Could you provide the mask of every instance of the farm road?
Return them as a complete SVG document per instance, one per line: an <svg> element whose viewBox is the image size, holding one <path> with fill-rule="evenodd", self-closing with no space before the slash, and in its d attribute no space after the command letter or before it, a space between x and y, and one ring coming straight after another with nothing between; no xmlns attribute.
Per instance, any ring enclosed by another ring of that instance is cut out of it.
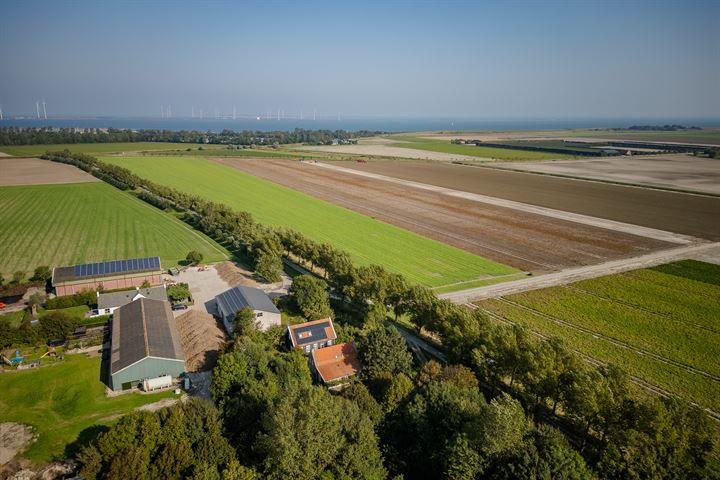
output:
<svg viewBox="0 0 720 480"><path fill-rule="evenodd" d="M646 268L678 260L693 258L707 260L711 257L715 259L715 263L720 263L720 243L704 243L659 251L627 259L616 260L590 266L570 268L561 271L539 276L482 287L475 288L439 295L440 298L446 299L458 304L464 304L475 301L510 295L527 291L568 284L580 281L637 269Z"/></svg>

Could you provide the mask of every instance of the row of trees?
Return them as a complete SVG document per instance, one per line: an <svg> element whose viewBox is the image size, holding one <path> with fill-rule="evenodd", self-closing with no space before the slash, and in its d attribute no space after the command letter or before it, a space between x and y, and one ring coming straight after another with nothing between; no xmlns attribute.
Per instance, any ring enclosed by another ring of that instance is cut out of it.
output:
<svg viewBox="0 0 720 480"><path fill-rule="evenodd" d="M501 325L490 321L483 313L460 307L439 299L428 288L408 284L402 276L388 272L381 266L355 267L348 254L326 244L319 244L294 231L283 229L272 229L256 223L248 212L235 212L225 206L208 202L201 198L151 183L125 171L122 177L186 212L187 219L213 238L249 255L260 266L260 259L269 259L279 265L281 256L288 255L322 274L337 300L336 309L362 327L379 323L390 312L407 315L416 327L433 333L442 339L443 348L452 362L470 368L484 391L491 396L504 392L510 395L534 422L560 422L573 439L585 459L607 478L659 476L701 478L709 472L708 462L713 448L714 433L704 413L681 402L653 399L645 400L634 394L627 376L616 367L596 367L584 363L558 340L539 341L522 327ZM436 458L433 450L421 445L413 463L401 448L392 468L401 473L411 473L414 463ZM524 430L523 442L532 440L536 450L543 441ZM653 459L652 476L647 468L648 459ZM235 432L236 426L233 419L226 427ZM458 445L464 445L465 439L457 439ZM104 164L97 162L95 168L102 169ZM432 439L443 438L433 433Z"/></svg>
<svg viewBox="0 0 720 480"><path fill-rule="evenodd" d="M297 129L290 131L236 131L226 129L220 132L155 130L105 129L50 128L52 127L37 128L3 127L0 131L0 145L65 144L126 142L160 142L238 145L266 145L304 143L309 144L329 144L335 141L346 141L353 138L378 135L383 132L363 130L354 132L342 130L315 130Z"/></svg>

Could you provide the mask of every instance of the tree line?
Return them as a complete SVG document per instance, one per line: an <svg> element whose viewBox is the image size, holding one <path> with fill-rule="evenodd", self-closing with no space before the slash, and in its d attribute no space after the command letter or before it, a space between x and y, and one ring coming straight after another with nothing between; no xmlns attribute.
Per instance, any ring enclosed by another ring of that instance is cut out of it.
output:
<svg viewBox="0 0 720 480"><path fill-rule="evenodd" d="M433 387L409 376L403 381L397 372L380 372L368 384L378 398L390 391L398 400L386 422L376 426L383 447L386 471L414 478L511 478L518 475L539 478L559 478L552 472L566 464L578 465L586 461L591 476L597 474L604 478L710 478L719 465L713 456L716 434L706 414L682 400L640 396L625 373L615 366L593 366L583 361L558 339L538 340L525 327L500 325L478 310L471 310L437 298L429 288L409 284L403 276L386 271L381 265L355 267L349 254L327 244L318 243L293 230L269 228L254 221L251 215L142 179L128 170L67 152L48 154L47 159L81 165L93 173L111 176L117 183L146 192L139 197L157 206L169 206L184 212L185 220L236 252L251 257L262 275L269 279L282 270L282 256L292 257L320 274L332 292L336 317L342 319L348 332L360 332L383 321L389 314L406 315L419 330L424 329L441 339L443 349L451 363L462 370L462 388L443 379L454 371L425 373L446 385ZM513 419L511 439L505 446L491 446L493 434L508 419ZM235 417L226 421L226 431L233 435L248 431L241 418ZM571 447L546 425L559 426L572 442ZM303 398L283 407L288 412L310 398ZM583 467L577 466L582 475L562 474L562 478L586 478ZM225 395L217 385L215 394L221 405Z"/></svg>
<svg viewBox="0 0 720 480"><path fill-rule="evenodd" d="M226 129L220 132L183 131L147 129L142 130L90 128L86 129L45 127L39 128L3 127L0 130L0 145L72 144L130 142L158 142L236 145L268 145L301 143L321 145L330 144L334 141L347 141L354 138L378 135L384 132L363 130L352 132L344 130L310 130L297 128L291 131L273 131L267 132L246 130L238 131Z"/></svg>

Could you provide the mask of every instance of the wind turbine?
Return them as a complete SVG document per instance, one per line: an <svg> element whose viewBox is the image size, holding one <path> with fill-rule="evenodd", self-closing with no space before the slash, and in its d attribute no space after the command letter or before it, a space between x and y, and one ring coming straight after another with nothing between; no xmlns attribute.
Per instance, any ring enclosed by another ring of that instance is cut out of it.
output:
<svg viewBox="0 0 720 480"><path fill-rule="evenodd" d="M44 119L47 120L46 103L43 99L42 103Z"/></svg>
<svg viewBox="0 0 720 480"><path fill-rule="evenodd" d="M164 109L163 105L160 105L161 117L161 118L165 118Z"/></svg>
<svg viewBox="0 0 720 480"><path fill-rule="evenodd" d="M0 105L0 121L4 120L3 119L2 107Z"/></svg>
<svg viewBox="0 0 720 480"><path fill-rule="evenodd" d="M317 120L316 119L316 109L314 109L313 112L313 121Z"/></svg>
<svg viewBox="0 0 720 480"><path fill-rule="evenodd" d="M40 119L39 102L36 101L36 113L38 121Z"/></svg>
<svg viewBox="0 0 720 480"><path fill-rule="evenodd" d="M194 118L195 117L194 110L194 106L191 106L191 118Z"/></svg>
<svg viewBox="0 0 720 480"><path fill-rule="evenodd" d="M171 105L168 105L167 108L167 118L171 118L172 116L172 114Z"/></svg>
<svg viewBox="0 0 720 480"><path fill-rule="evenodd" d="M233 117L232 115L233 120L236 120L236 107L237 106L233 105Z"/></svg>

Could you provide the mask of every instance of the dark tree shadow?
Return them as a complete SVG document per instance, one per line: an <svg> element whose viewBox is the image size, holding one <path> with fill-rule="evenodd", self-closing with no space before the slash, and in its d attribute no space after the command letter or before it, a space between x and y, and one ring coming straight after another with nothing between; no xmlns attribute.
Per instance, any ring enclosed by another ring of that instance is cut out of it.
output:
<svg viewBox="0 0 720 480"><path fill-rule="evenodd" d="M84 447L90 444L102 434L110 429L107 425L93 425L81 431L76 439L72 442L66 445L63 456L66 458L74 458L80 451Z"/></svg>

